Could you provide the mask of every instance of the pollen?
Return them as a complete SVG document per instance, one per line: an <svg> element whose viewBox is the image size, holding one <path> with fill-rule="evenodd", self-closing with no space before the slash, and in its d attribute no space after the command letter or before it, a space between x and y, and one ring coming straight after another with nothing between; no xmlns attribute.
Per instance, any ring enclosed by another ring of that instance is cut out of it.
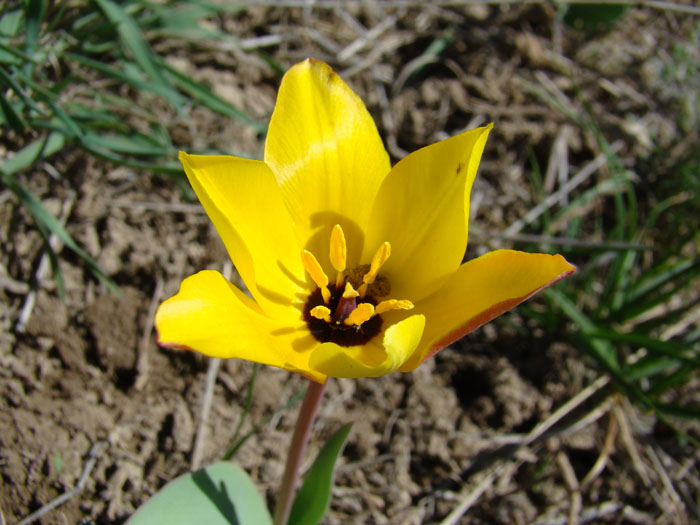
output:
<svg viewBox="0 0 700 525"><path fill-rule="evenodd" d="M344 279L344 272L346 268L347 256L347 250L345 237L342 228L338 223L332 229L330 241L330 261L337 273L336 280L336 288L340 288L342 286Z"/></svg>
<svg viewBox="0 0 700 525"><path fill-rule="evenodd" d="M322 290L323 299L325 304L329 303L331 296L328 286L329 280L318 261L312 253L307 250L303 250L301 254L302 263L314 282Z"/></svg>
<svg viewBox="0 0 700 525"><path fill-rule="evenodd" d="M376 252L372 260L369 271L363 276L363 283L359 289L360 297L364 297L367 291L368 286L374 282L381 268L391 255L391 246L389 242L384 242Z"/></svg>
<svg viewBox="0 0 700 525"><path fill-rule="evenodd" d="M361 325L370 319L374 315L375 311L375 307L370 303L360 303L349 315L343 322L344 324L349 326L354 325Z"/></svg>
<svg viewBox="0 0 700 525"><path fill-rule="evenodd" d="M381 314L391 310L409 310L414 308L413 302L406 300L401 300L391 299L380 302L374 309L375 314Z"/></svg>
<svg viewBox="0 0 700 525"><path fill-rule="evenodd" d="M331 311L328 307L321 305L311 308L310 312L311 316L317 319L322 320L328 323L331 322Z"/></svg>

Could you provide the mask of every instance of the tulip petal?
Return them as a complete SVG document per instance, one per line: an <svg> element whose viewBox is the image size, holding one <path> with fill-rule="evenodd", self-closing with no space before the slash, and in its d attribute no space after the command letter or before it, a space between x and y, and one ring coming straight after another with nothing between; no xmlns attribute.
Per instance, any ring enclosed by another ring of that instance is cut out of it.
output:
<svg viewBox="0 0 700 525"><path fill-rule="evenodd" d="M361 346L349 347L342 347L333 343L324 343L317 347L311 354L308 365L317 372L328 376L348 378L376 377L388 374L397 370L409 359L418 345L425 326L425 318L421 315L413 315L388 327L385 332L382 344L371 342Z"/></svg>
<svg viewBox="0 0 700 525"><path fill-rule="evenodd" d="M496 250L463 264L438 292L415 306L414 312L423 314L427 317L426 327L418 351L399 369L404 372L412 371L426 359L502 313L512 308L541 290L575 272L576 268L559 255L533 254L510 250Z"/></svg>
<svg viewBox="0 0 700 525"><path fill-rule="evenodd" d="M325 376L308 368L309 353L318 345L303 324L295 326L266 317L256 303L216 271L205 270L187 278L182 282L179 292L161 304L156 314L155 323L158 334L158 344L165 347L193 350L212 357L244 359L285 369L300 373L318 382L325 382Z"/></svg>
<svg viewBox="0 0 700 525"><path fill-rule="evenodd" d="M291 220L282 200L281 194L273 174L263 162L229 156L207 156L191 155L181 152L180 159L192 186L222 239L233 262L254 298L267 314L277 318L300 319L300 306L293 303L297 295L307 288L305 275L299 254L301 249L291 225Z"/></svg>
<svg viewBox="0 0 700 525"><path fill-rule="evenodd" d="M392 284L392 296L404 298L416 302L437 290L462 262L467 243L470 192L491 125L468 131L413 152L398 163L384 181L374 203L362 261L367 261L382 242L389 241L393 254L381 271Z"/></svg>
<svg viewBox="0 0 700 525"><path fill-rule="evenodd" d="M366 229L372 204L382 181L389 172L390 163L375 124L362 101L327 64L310 59L292 67L283 78L274 112L271 119L265 147L264 159L276 176L296 228L305 248L315 254L328 274L332 273L328 252L328 241L334 224L341 224L347 239L348 267L357 266L362 251L363 233Z"/></svg>

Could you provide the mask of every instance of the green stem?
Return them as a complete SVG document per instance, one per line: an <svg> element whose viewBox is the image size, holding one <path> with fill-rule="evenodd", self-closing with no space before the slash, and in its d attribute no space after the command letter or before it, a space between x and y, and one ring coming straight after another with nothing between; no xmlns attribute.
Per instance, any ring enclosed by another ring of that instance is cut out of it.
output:
<svg viewBox="0 0 700 525"><path fill-rule="evenodd" d="M274 525L286 525L296 490L301 462L310 436L311 431L325 388L326 384L321 384L310 380L298 417L291 443L274 515Z"/></svg>

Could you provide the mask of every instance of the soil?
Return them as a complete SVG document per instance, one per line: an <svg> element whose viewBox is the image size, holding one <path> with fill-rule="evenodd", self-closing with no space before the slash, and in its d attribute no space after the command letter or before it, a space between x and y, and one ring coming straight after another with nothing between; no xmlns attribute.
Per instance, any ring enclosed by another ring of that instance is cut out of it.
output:
<svg viewBox="0 0 700 525"><path fill-rule="evenodd" d="M43 253L42 241L26 211L7 189L0 192L0 305L0 510L6 523L15 523L80 483L83 490L40 518L39 523L120 523L170 479L190 470L209 360L192 353L164 350L155 345L152 322L155 305L175 292L183 278L203 268L224 269L227 255L206 215L170 179L114 166L69 148L24 174L22 179L49 209L65 220L67 229L120 287L119 297L101 285L68 249L61 252L67 294L62 302L49 272L38 272ZM331 509L324 523L408 524L437 523L473 493L479 495L459 523L698 523L698 450L677 441L654 417L637 409L608 384L532 444L522 440L534 428L598 378L601 372L570 341L562 326L531 330L532 323L516 310L437 355L413 373L358 380L331 380L313 435L309 458L342 423L355 423L337 473ZM310 55L329 62L367 102L394 161L408 152L480 123L496 122L472 197L470 257L513 242L494 236L542 200L532 183L534 164L546 171L553 150L564 145L572 174L601 152L591 132L577 125L556 105L562 101L581 115L585 107L610 142L619 141L619 156L630 170L644 157L663 167L663 151L682 153L698 146L697 130L682 125L675 76L661 78L678 43L690 40L699 18L669 10L630 9L613 29L586 35L566 27L551 6L384 7L371 1L362 7L252 8L216 21L239 39L278 34L281 41L262 50L286 67ZM234 457L273 503L298 405L276 413L281 403L306 387L304 378L264 366L259 370L243 432L261 426ZM273 109L279 78L260 55L203 43L181 47L155 42L172 65L209 84L219 94L264 124ZM216 380L212 408L204 427L203 463L221 458L243 413L252 364L231 359L223 363ZM177 146L189 150L209 147L260 157L263 138L245 124L196 108L185 123L166 113ZM602 217L609 202L599 195L585 213ZM33 290L37 299L23 330L17 323ZM450 41L442 55L423 54L438 37ZM363 33L374 27L373 40L362 40ZM530 307L543 310L540 297Z"/></svg>

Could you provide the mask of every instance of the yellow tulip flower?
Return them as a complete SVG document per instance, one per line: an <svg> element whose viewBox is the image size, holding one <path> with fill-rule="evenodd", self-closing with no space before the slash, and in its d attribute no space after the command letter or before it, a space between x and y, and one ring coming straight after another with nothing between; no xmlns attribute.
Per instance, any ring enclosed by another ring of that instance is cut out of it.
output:
<svg viewBox="0 0 700 525"><path fill-rule="evenodd" d="M248 290L250 297L215 271L202 271L184 280L178 293L161 304L155 319L160 346L194 350L209 356L244 359L287 369L323 384L327 377L375 377L397 371L410 372L434 353L576 270L563 257L498 249L462 264L467 244L470 192L491 125L468 131L413 152L392 167L375 125L362 101L326 63L309 59L292 67L284 76L270 124L262 161L234 157L179 154L189 181L216 228Z"/></svg>

